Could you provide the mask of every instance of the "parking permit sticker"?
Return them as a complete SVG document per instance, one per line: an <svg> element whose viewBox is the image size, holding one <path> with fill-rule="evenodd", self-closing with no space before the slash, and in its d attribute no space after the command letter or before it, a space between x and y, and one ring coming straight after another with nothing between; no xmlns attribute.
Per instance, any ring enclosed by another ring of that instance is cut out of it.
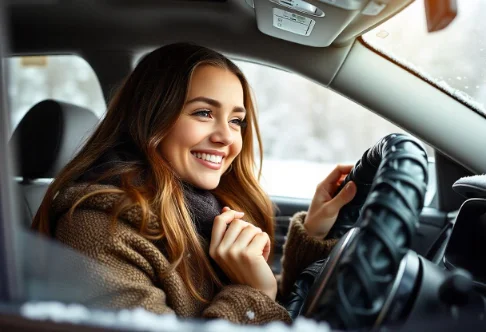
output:
<svg viewBox="0 0 486 332"><path fill-rule="evenodd" d="M290 12L277 8L273 8L273 25L277 28L297 34L305 36L309 36L315 24L315 20L307 17Z"/></svg>

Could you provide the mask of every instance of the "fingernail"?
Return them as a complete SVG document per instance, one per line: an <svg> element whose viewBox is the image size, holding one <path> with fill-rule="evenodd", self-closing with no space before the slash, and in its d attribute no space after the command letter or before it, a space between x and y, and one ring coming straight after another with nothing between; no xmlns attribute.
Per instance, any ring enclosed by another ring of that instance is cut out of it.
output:
<svg viewBox="0 0 486 332"><path fill-rule="evenodd" d="M350 182L345 186L345 190L351 190L352 188L352 183Z"/></svg>

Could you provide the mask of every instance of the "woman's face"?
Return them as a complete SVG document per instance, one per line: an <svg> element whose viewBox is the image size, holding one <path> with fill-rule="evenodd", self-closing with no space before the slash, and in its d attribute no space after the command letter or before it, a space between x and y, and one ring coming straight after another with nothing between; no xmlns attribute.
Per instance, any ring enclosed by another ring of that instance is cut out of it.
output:
<svg viewBox="0 0 486 332"><path fill-rule="evenodd" d="M201 65L194 71L188 90L188 96L181 113L174 127L160 145L160 151L162 155L171 165L180 178L198 188L210 190L218 186L221 177L242 149L242 129L241 125L245 118L246 112L244 106L244 101L242 85L236 75L225 69L207 65Z"/></svg>

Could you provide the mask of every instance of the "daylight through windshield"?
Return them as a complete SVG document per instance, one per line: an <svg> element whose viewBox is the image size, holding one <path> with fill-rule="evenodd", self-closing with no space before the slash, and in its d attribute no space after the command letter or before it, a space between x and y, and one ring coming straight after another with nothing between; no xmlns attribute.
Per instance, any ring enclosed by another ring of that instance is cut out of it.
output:
<svg viewBox="0 0 486 332"><path fill-rule="evenodd" d="M486 11L486 1L478 0L458 0L458 15L447 28L436 32L428 33L424 7L424 1L416 1L393 18L365 34L364 39L368 44L429 79L452 94L452 95L484 113L486 109L486 69L484 65L486 58L486 37L484 33L486 26L483 16Z"/></svg>

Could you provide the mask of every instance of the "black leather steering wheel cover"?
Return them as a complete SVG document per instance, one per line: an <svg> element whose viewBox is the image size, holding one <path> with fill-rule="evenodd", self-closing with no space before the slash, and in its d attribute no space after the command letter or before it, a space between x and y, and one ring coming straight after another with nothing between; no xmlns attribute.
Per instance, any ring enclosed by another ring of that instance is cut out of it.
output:
<svg viewBox="0 0 486 332"><path fill-rule="evenodd" d="M411 137L401 134L393 134L386 137L366 152L362 159L355 165L355 169L364 168L360 163L368 163L368 169L373 168L381 158L368 196L358 219L355 223L361 230L337 263L325 285L319 285L323 293L309 294L304 305L303 315L315 319L328 321L333 328L359 328L372 326L376 319L387 295L387 285L392 283L401 260L407 251L418 224L418 217L423 206L427 180L427 155L421 143ZM385 258L386 267L377 269L373 260L366 255L366 250L378 250ZM353 282L359 285L361 297L350 300L350 286ZM310 310L307 303L316 301L315 297L319 297L319 305ZM350 178L356 175L352 170ZM323 271L327 268L323 265Z"/></svg>

